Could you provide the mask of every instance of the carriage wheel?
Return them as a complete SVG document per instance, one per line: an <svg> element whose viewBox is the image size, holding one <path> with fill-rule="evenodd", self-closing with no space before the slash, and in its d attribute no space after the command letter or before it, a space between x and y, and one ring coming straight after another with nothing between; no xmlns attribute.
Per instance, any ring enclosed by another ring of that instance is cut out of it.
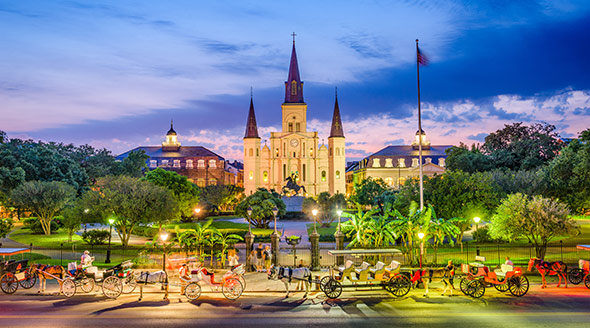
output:
<svg viewBox="0 0 590 328"><path fill-rule="evenodd" d="M571 284L577 285L581 283L583 281L584 277L584 272L583 270L578 268L573 268L568 274L568 278Z"/></svg>
<svg viewBox="0 0 590 328"><path fill-rule="evenodd" d="M389 288L386 288L388 291L397 297L401 297L406 295L411 290L412 284L410 280L404 275L398 275L391 278L387 284Z"/></svg>
<svg viewBox="0 0 590 328"><path fill-rule="evenodd" d="M7 272L0 278L0 287L4 293L9 294L13 294L18 288L18 282L14 274Z"/></svg>
<svg viewBox="0 0 590 328"><path fill-rule="evenodd" d="M122 293L127 294L132 293L135 289L137 285L137 281L135 275L131 274L127 277L122 279Z"/></svg>
<svg viewBox="0 0 590 328"><path fill-rule="evenodd" d="M237 278L240 282L241 283L244 290L246 289L246 282L245 278L241 275L238 275L238 278Z"/></svg>
<svg viewBox="0 0 590 328"><path fill-rule="evenodd" d="M199 298L201 293L201 289L200 285L196 282L193 282L188 284L185 288L185 296L191 301L195 300Z"/></svg>
<svg viewBox="0 0 590 328"><path fill-rule="evenodd" d="M109 276L103 281L102 286L102 291L104 295L108 298L114 299L118 297L122 292L123 287L122 284L121 279L115 276Z"/></svg>
<svg viewBox="0 0 590 328"><path fill-rule="evenodd" d="M88 293L92 292L93 291L95 287L95 283L94 279L86 277L82 279L81 284L80 286L83 292Z"/></svg>
<svg viewBox="0 0 590 328"><path fill-rule="evenodd" d="M37 280L37 276L36 273L31 273L28 268L25 271L25 279L19 282L19 283L23 288L28 289L32 288L35 284Z"/></svg>
<svg viewBox="0 0 590 328"><path fill-rule="evenodd" d="M509 289L511 294L518 297L524 296L528 291L529 287L529 282L527 277L523 275L519 276L513 277L508 281L509 285Z"/></svg>
<svg viewBox="0 0 590 328"><path fill-rule="evenodd" d="M479 279L471 281L468 285L467 288L468 295L475 298L479 298L483 296L485 293L485 286L483 282Z"/></svg>
<svg viewBox="0 0 590 328"><path fill-rule="evenodd" d="M583 277L585 287L589 289L590 289L590 273L588 274L586 274L584 278Z"/></svg>
<svg viewBox="0 0 590 328"><path fill-rule="evenodd" d="M464 294L469 296L468 292L467 291L467 287L471 281L465 277L463 277L460 282L460 288L461 290Z"/></svg>
<svg viewBox="0 0 590 328"><path fill-rule="evenodd" d="M62 293L63 293L65 297L69 298L76 294L76 285L73 279L69 278L67 278L63 280L62 285Z"/></svg>
<svg viewBox="0 0 590 328"><path fill-rule="evenodd" d="M494 284L494 286L497 290L501 292L505 292L509 290L510 285L509 282L505 282L501 284Z"/></svg>
<svg viewBox="0 0 590 328"><path fill-rule="evenodd" d="M222 292L225 297L229 300L234 300L238 299L241 295L243 291L243 287L241 283L238 279L233 278L229 278L223 283L222 288Z"/></svg>
<svg viewBox="0 0 590 328"><path fill-rule="evenodd" d="M325 289L327 284L332 278L330 276L326 276L320 279L320 290L325 293L326 291Z"/></svg>
<svg viewBox="0 0 590 328"><path fill-rule="evenodd" d="M333 299L334 299L340 296L342 292L342 287L341 283L333 279L329 279L331 280L326 284L324 293L325 293L328 298Z"/></svg>

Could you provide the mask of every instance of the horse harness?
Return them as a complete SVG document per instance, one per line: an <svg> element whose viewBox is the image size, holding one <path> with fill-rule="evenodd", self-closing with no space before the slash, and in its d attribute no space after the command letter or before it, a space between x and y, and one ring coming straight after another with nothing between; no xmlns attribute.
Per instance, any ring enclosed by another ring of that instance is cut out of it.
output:
<svg viewBox="0 0 590 328"><path fill-rule="evenodd" d="M285 268L286 267L280 267L279 270L278 275L279 279L287 278L289 283L292 281L293 269L289 267ZM284 274L286 273L287 275Z"/></svg>

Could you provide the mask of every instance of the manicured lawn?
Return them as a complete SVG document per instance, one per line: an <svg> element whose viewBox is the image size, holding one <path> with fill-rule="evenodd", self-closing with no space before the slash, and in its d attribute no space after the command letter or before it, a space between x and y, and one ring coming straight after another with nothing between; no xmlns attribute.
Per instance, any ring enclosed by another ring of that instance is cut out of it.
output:
<svg viewBox="0 0 590 328"><path fill-rule="evenodd" d="M320 224L317 224L317 232L318 232L320 236L333 236L337 229L338 223L339 222L332 222L329 227L324 227ZM314 230L314 223L310 223L306 225L308 234L309 236Z"/></svg>
<svg viewBox="0 0 590 328"><path fill-rule="evenodd" d="M70 247L74 244L78 245L84 242L80 236L74 234L72 237L72 243L69 242L69 237L65 231L59 230L51 235L47 236L43 234L33 234L29 229L21 227L10 234L9 238L20 243L28 245L32 243L34 247L54 248L59 247L62 242L64 247Z"/></svg>

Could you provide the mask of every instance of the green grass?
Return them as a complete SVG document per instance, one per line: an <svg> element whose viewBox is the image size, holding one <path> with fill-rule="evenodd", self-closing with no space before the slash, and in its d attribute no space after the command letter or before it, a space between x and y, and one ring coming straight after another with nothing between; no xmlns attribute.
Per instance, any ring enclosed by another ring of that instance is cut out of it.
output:
<svg viewBox="0 0 590 328"><path fill-rule="evenodd" d="M332 222L328 227L324 227L320 224L317 225L317 231L320 236L333 236L337 230L338 224L337 222ZM315 224L311 223L306 225L308 234L309 236L314 230L314 225Z"/></svg>
<svg viewBox="0 0 590 328"><path fill-rule="evenodd" d="M34 247L52 248L59 247L62 242L64 247L71 247L73 244L78 245L83 243L82 238L78 235L73 234L72 238L72 242L69 242L69 238L66 231L59 230L48 236L43 234L33 234L28 228L20 228L15 230L10 234L9 238L17 242L22 243L28 245L32 243Z"/></svg>
<svg viewBox="0 0 590 328"><path fill-rule="evenodd" d="M227 221L220 220L218 221L213 221L211 226L225 233L234 233L238 234L248 232L248 224L244 223L239 223ZM197 223L188 222L190 223L175 223L163 225L164 228L171 231L175 230L176 226L182 231L184 230L193 229L196 227ZM253 226L252 231L256 236L263 236L272 234L273 229L268 229L254 228Z"/></svg>

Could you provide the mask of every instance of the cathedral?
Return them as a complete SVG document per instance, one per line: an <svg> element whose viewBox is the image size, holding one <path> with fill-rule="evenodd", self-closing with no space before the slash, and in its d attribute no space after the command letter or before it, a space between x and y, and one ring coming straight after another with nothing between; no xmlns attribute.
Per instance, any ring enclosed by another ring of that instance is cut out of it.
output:
<svg viewBox="0 0 590 328"><path fill-rule="evenodd" d="M288 77L285 83L285 95L284 102L281 106L282 112L282 132L271 132L268 145L266 142L261 147L261 139L258 132L253 102L251 97L245 135L243 139L244 151L244 186L246 195L250 195L258 188L273 189L279 193L286 185L288 179L293 179L300 186L304 187L303 195L314 196L322 192L337 193L345 193L346 189L345 178L345 140L337 96L334 105L331 128L327 146L321 141L317 131L307 131L307 105L304 101L303 92L303 83L300 77L295 46L295 41L293 41Z"/></svg>

